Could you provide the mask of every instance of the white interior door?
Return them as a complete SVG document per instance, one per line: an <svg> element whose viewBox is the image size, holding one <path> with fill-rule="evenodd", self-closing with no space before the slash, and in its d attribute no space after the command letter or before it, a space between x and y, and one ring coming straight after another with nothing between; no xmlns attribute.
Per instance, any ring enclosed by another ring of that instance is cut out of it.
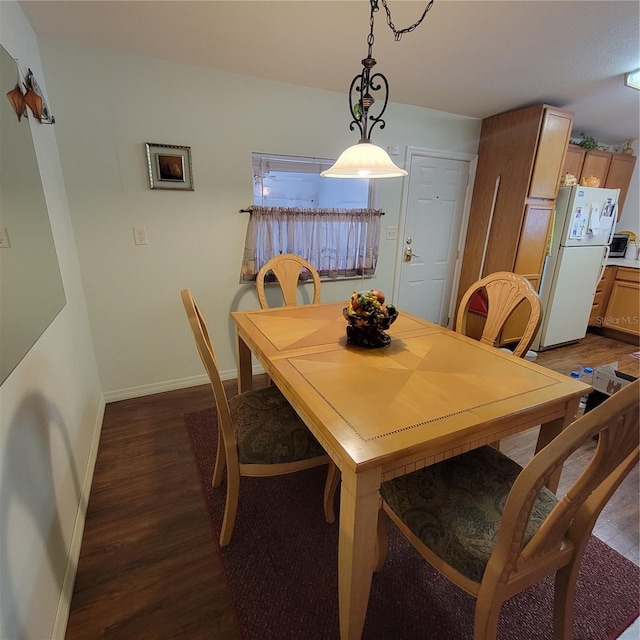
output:
<svg viewBox="0 0 640 640"><path fill-rule="evenodd" d="M403 230L399 240L401 249L398 286L397 304L400 309L442 325L447 323L455 275L457 254L460 237L470 165L470 161L419 155L411 157Z"/></svg>

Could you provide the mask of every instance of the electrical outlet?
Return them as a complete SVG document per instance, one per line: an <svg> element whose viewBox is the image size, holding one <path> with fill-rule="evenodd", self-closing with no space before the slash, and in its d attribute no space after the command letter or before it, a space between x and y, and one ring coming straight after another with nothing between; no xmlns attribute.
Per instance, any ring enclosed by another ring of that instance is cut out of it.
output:
<svg viewBox="0 0 640 640"><path fill-rule="evenodd" d="M396 240L397 238L397 227L393 226L388 226L386 229L386 239L389 240Z"/></svg>
<svg viewBox="0 0 640 640"><path fill-rule="evenodd" d="M146 227L142 226L143 227L133 227L134 237L134 243L137 245L148 245L148 241Z"/></svg>
<svg viewBox="0 0 640 640"><path fill-rule="evenodd" d="M10 247L10 243L7 229L8 228L4 227L0 229L0 248L8 248Z"/></svg>

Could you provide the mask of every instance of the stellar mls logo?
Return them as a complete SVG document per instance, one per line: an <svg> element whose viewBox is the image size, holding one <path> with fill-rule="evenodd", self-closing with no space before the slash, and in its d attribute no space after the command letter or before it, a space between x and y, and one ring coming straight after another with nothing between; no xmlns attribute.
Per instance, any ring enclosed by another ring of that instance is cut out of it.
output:
<svg viewBox="0 0 640 640"><path fill-rule="evenodd" d="M613 325L636 325L640 324L640 320L639 316L621 316L617 317L611 316L598 316L596 321L600 324Z"/></svg>

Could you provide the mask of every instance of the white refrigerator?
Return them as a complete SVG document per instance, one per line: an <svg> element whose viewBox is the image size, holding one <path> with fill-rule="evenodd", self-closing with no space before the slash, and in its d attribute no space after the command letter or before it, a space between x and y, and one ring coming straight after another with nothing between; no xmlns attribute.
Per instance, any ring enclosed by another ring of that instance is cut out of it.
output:
<svg viewBox="0 0 640 640"><path fill-rule="evenodd" d="M615 228L619 190L576 186L559 188L550 250L545 262L540 290L543 312L543 321L532 346L535 351L579 340L585 336L597 286L603 274L609 252L609 247Z"/></svg>

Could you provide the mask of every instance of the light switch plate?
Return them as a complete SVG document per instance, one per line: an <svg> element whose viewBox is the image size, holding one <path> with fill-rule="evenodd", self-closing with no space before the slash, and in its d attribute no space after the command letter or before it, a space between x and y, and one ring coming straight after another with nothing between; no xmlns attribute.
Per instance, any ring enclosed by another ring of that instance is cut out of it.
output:
<svg viewBox="0 0 640 640"><path fill-rule="evenodd" d="M134 241L136 245L148 245L148 241L146 227L143 226L139 227L133 227L134 237Z"/></svg>

